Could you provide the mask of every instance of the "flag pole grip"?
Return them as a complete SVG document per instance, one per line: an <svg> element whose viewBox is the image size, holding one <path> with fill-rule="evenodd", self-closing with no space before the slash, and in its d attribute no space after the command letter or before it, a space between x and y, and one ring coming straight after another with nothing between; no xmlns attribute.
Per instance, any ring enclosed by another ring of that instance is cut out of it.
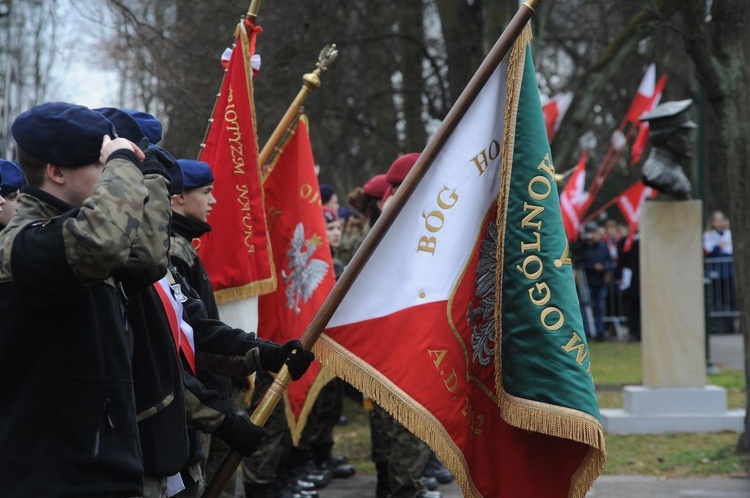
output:
<svg viewBox="0 0 750 498"><path fill-rule="evenodd" d="M529 0L521 6L452 107L441 125L430 140L400 187L368 234L301 338L304 349L310 350L320 336L347 292L405 204L459 122L479 93L508 52L524 28L536 9L540 0Z"/></svg>
<svg viewBox="0 0 750 498"><path fill-rule="evenodd" d="M289 372L288 368L285 364L277 375L273 382L254 411L250 418L251 423L262 427L266 422L282 398L288 384L291 380L291 376ZM226 486L230 479L235 478L235 473L243 458L241 454L232 450L227 455L200 498L218 498Z"/></svg>

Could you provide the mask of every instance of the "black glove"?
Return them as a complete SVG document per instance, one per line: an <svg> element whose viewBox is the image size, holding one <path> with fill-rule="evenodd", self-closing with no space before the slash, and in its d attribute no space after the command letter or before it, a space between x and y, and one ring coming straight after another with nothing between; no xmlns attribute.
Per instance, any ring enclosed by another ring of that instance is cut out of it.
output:
<svg viewBox="0 0 750 498"><path fill-rule="evenodd" d="M286 364L293 380L298 380L307 370L315 357L311 351L304 350L300 341L296 339L289 341L282 345L270 343L264 343L260 346L259 355L260 362L263 369L271 372L278 372L284 364Z"/></svg>
<svg viewBox="0 0 750 498"><path fill-rule="evenodd" d="M245 457L249 457L256 451L266 435L266 430L262 427L253 424L243 416L229 413L219 427L214 433L219 438L225 442L236 451Z"/></svg>
<svg viewBox="0 0 750 498"><path fill-rule="evenodd" d="M145 141L140 144L145 156L145 160L141 163L140 168L143 174L158 174L163 176L170 182L169 191L170 195L174 195L182 192L184 187L184 180L182 171L176 160L168 151L157 145L149 144Z"/></svg>

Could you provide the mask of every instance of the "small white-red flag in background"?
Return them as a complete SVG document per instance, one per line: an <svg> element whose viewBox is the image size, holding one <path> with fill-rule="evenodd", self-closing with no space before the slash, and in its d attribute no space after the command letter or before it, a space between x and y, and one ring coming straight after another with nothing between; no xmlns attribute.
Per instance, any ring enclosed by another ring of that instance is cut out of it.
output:
<svg viewBox="0 0 750 498"><path fill-rule="evenodd" d="M551 142L556 132L559 128L561 122L573 99L573 92L566 92L557 95L552 98L542 106L548 138L549 141Z"/></svg>
<svg viewBox="0 0 750 498"><path fill-rule="evenodd" d="M580 228L582 209L589 196L588 192L585 191L585 183L587 156L585 150L581 155L579 162L574 173L573 173L560 194L560 202L564 228L568 239L572 241L576 241Z"/></svg>

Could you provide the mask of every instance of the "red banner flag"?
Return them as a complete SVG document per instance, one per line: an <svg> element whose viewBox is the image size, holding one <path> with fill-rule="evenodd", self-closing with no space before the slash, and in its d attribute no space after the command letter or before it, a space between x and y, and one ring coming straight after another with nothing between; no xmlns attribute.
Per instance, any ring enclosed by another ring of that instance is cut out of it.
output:
<svg viewBox="0 0 750 498"><path fill-rule="evenodd" d="M267 167L263 175L269 230L278 283L276 292L259 297L259 335L264 339L282 343L294 338L300 338L335 284L331 250L327 240L318 181L316 176L306 119L302 116L277 159ZM307 420L307 416L320 390L333 376L317 362L313 363L303 377L289 384L285 392L286 413L293 439L297 443Z"/></svg>
<svg viewBox="0 0 750 498"><path fill-rule="evenodd" d="M565 92L554 97L542 106L544 116L548 139L551 143L556 132L559 128L560 124L572 101L573 97L573 92Z"/></svg>
<svg viewBox="0 0 750 498"><path fill-rule="evenodd" d="M605 447L597 403L567 243L561 221L559 201L528 40L531 32L528 28L480 90L432 161L422 169L421 157L404 184L414 188L341 301L314 348L322 363L374 400L431 447L453 473L465 497L514 497L583 498L605 464ZM425 172L415 187L416 171Z"/></svg>
<svg viewBox="0 0 750 498"><path fill-rule="evenodd" d="M564 228L569 241L576 241L579 233L581 221L582 209L588 198L588 194L585 190L585 179L587 159L587 155L585 151L581 154L579 162L574 173L573 173L560 194L560 202Z"/></svg>
<svg viewBox="0 0 750 498"><path fill-rule="evenodd" d="M624 251L627 252L630 248L632 244L633 238L638 230L640 216L642 204L646 198L655 198L658 192L638 181L627 189L617 197L617 204L623 214L629 228L629 232L628 237L624 245Z"/></svg>
<svg viewBox="0 0 750 498"><path fill-rule="evenodd" d="M215 179L214 194L218 200L211 217L212 230L200 239L198 251L212 283L218 304L235 301L273 291L276 285L275 275L267 231L263 195L261 187L250 58L254 54L256 34L262 29L245 20L238 24L236 31L236 44L231 54L207 138L199 159L211 165Z"/></svg>

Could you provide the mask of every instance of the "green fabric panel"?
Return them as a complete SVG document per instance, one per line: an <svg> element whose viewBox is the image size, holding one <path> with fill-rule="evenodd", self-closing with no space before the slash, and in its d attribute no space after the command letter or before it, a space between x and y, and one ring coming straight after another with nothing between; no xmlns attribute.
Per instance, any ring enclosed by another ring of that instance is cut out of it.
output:
<svg viewBox="0 0 750 498"><path fill-rule="evenodd" d="M504 257L502 320L503 331L502 348L503 381L505 391L517 397L579 410L599 418L599 411L592 378L589 374L590 360L571 265L554 266L564 254L567 246L562 220L557 188L553 175L539 167L550 153L530 49L527 48L516 126L513 165L508 202ZM550 300L542 305L533 304L532 299L540 301L547 294ZM565 348L572 340L578 348L566 353ZM544 211L534 216L531 206L541 207ZM558 330L552 330L562 315L564 322ZM549 328L542 323L543 313L548 313L546 320ZM531 297L528 289L534 289ZM525 224L524 217L530 217Z"/></svg>

